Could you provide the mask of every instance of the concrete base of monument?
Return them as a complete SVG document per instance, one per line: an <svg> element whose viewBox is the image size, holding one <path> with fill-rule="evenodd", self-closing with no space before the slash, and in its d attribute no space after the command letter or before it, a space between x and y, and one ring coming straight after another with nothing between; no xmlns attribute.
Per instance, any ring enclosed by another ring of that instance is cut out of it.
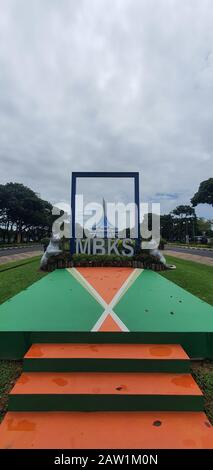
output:
<svg viewBox="0 0 213 470"><path fill-rule="evenodd" d="M213 307L179 287L153 271L129 268L106 268L84 268L56 270L0 306L0 358L15 359L21 359L32 343L130 343L159 344L181 344L189 355L194 358L213 358Z"/></svg>

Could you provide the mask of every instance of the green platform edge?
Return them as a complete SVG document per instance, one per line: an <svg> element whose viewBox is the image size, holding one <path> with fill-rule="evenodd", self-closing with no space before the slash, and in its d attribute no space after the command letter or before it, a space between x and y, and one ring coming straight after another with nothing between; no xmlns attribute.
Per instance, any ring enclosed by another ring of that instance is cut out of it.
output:
<svg viewBox="0 0 213 470"><path fill-rule="evenodd" d="M23 371L26 372L165 372L188 373L190 372L190 361L186 359L160 359L156 360L152 359L96 359L89 359L85 358L81 359L54 358L48 359L44 358L34 359L25 358L23 365Z"/></svg>
<svg viewBox="0 0 213 470"><path fill-rule="evenodd" d="M203 411L203 396L199 395L120 395L104 395L70 394L14 394L9 396L9 411L24 411L28 412L33 411L82 411L130 411Z"/></svg>
<svg viewBox="0 0 213 470"><path fill-rule="evenodd" d="M66 270L56 270L17 295L0 306L0 359L21 359L33 343L80 343L111 343L181 344L191 358L206 358L213 359L213 307L156 273L148 270L143 271L114 308L116 313L129 329L129 332L94 332L90 331L102 313L104 309L89 292Z"/></svg>
<svg viewBox="0 0 213 470"><path fill-rule="evenodd" d="M113 333L69 332L11 332L0 333L0 359L22 359L32 344L37 343L108 343L129 344L133 343L148 344L180 344L184 349L190 358L204 358L213 359L213 334L203 333L151 333L133 333L135 332L128 333L124 332L118 333Z"/></svg>

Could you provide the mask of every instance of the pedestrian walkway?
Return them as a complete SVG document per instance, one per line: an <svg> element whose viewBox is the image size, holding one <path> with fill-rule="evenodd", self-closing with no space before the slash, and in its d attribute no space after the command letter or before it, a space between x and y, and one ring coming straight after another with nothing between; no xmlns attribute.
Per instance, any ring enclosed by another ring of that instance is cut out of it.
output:
<svg viewBox="0 0 213 470"><path fill-rule="evenodd" d="M42 252L43 251L31 251L33 252L15 254L11 255L3 256L0 257L0 265L8 263L14 261L24 260L27 259L37 256L41 256Z"/></svg>
<svg viewBox="0 0 213 470"><path fill-rule="evenodd" d="M164 254L167 255L181 259L187 260L188 261L192 261L206 265L213 266L213 258L204 256L196 255L185 252L184 253L175 251L176 252L169 250L164 250Z"/></svg>

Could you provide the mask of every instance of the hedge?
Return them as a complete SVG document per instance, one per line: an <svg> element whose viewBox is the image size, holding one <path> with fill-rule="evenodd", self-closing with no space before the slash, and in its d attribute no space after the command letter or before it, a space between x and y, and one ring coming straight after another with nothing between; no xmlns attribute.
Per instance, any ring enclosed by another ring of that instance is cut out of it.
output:
<svg viewBox="0 0 213 470"><path fill-rule="evenodd" d="M76 254L72 255L66 252L49 259L45 270L49 272L57 269L61 269L73 267L88 267L86 266L95 267L111 266L120 267L131 267L136 268L151 269L157 271L165 270L165 266L154 258L146 251L141 251L141 252L131 257L126 256L108 255L98 255Z"/></svg>

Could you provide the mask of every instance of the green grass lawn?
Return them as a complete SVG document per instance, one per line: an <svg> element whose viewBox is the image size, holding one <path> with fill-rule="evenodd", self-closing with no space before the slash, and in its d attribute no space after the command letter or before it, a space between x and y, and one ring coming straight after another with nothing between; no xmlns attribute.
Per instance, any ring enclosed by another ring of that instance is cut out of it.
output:
<svg viewBox="0 0 213 470"><path fill-rule="evenodd" d="M8 404L8 394L14 385L17 379L21 373L22 371L22 363L23 362L19 361L0 360L0 422L7 410Z"/></svg>
<svg viewBox="0 0 213 470"><path fill-rule="evenodd" d="M213 268L202 264L186 261L172 257L167 257L167 261L172 264L176 264L177 269L173 271L165 271L160 274L197 296L209 303L213 306ZM0 304L11 297L46 275L46 273L39 271L39 257L35 257L27 261L10 263L0 266ZM193 375L203 391L205 396L205 411L213 424L213 362L209 361L203 361L201 362L193 362L192 369ZM22 369L22 363L19 361L0 361L0 420L3 416L7 409L8 394L20 373ZM9 267L15 268L5 271L3 270ZM22 263L22 266L16 267Z"/></svg>
<svg viewBox="0 0 213 470"><path fill-rule="evenodd" d="M22 290L26 288L46 275L46 273L39 270L40 257L34 257L27 260L22 260L5 264L0 266L0 304L7 300L9 298L15 295ZM14 269L4 270L9 268L13 265Z"/></svg>
<svg viewBox="0 0 213 470"><path fill-rule="evenodd" d="M194 378L202 390L204 395L205 402L204 403L205 411L208 417L212 424L213 424L213 361L198 361L200 362L194 361L196 362L192 362L192 374Z"/></svg>
<svg viewBox="0 0 213 470"><path fill-rule="evenodd" d="M187 261L166 255L166 259L169 264L176 264L176 270L170 270L161 272L160 274L188 291L193 294L212 305L213 305L213 268L210 266L191 261Z"/></svg>

